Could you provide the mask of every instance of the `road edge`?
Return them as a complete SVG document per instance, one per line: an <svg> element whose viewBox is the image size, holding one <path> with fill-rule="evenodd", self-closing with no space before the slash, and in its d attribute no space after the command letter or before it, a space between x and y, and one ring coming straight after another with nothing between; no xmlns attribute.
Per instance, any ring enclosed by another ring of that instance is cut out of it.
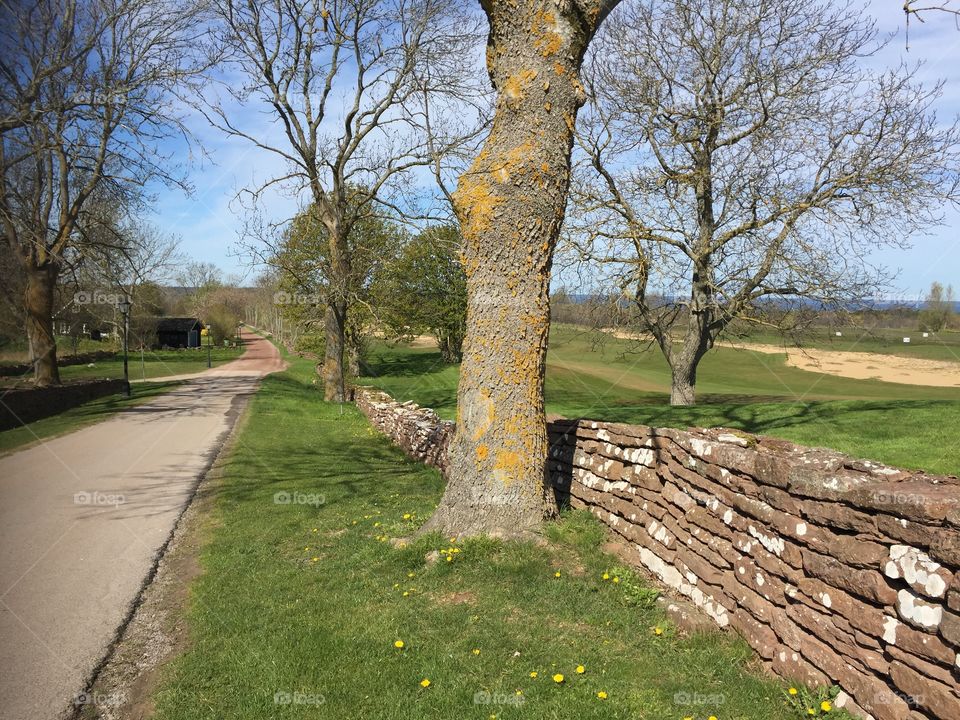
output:
<svg viewBox="0 0 960 720"><path fill-rule="evenodd" d="M184 614L189 586L202 572L198 557L205 535L211 524L218 483L222 477L224 466L236 447L237 439L248 421L251 399L261 390L262 376L253 391L235 396L227 414L228 426L217 438L167 538L157 551L140 587L100 660L89 675L81 693L83 701L66 710L62 717L66 720L128 720L151 717L153 713L151 698L159 670L184 649L188 634ZM180 572L183 564L194 565L188 573Z"/></svg>

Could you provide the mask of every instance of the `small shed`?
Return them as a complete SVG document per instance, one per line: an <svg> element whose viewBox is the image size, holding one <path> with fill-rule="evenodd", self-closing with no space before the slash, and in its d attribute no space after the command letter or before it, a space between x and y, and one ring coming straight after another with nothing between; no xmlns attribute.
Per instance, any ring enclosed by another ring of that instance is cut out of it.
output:
<svg viewBox="0 0 960 720"><path fill-rule="evenodd" d="M200 320L195 318L175 317L166 317L157 319L156 330L157 347L192 348L200 347L200 339L203 326Z"/></svg>

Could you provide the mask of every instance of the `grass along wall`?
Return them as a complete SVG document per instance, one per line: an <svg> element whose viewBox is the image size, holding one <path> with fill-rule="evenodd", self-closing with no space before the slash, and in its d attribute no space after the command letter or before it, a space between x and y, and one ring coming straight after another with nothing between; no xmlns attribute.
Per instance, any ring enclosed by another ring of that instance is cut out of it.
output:
<svg viewBox="0 0 960 720"><path fill-rule="evenodd" d="M588 509L628 544L631 561L654 574L662 584L697 604L718 626L738 631L774 674L813 685L835 684L843 688L837 704L860 716L880 720L957 720L960 710L960 480L905 471L826 450L805 448L782 440L723 430L680 430L574 420L550 422L550 475L558 494L572 506ZM454 427L431 411L367 389L357 389L357 404L373 423L414 457L442 468L444 450Z"/></svg>

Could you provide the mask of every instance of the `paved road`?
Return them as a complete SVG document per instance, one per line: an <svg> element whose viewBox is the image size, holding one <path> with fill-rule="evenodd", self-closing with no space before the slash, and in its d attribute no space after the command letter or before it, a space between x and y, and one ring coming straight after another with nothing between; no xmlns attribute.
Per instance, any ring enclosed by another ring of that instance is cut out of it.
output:
<svg viewBox="0 0 960 720"><path fill-rule="evenodd" d="M276 349L267 341L247 332L247 350L241 358L190 379L170 393L142 405L124 410L113 418L0 459L0 718L14 720L43 720L57 718L72 710L73 703L110 645L204 471L232 427L244 399L255 391L261 375L284 367Z"/></svg>

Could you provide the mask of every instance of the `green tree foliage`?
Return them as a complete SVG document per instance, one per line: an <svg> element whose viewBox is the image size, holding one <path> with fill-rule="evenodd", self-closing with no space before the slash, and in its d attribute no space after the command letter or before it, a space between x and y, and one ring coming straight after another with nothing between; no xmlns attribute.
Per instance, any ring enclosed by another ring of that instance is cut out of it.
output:
<svg viewBox="0 0 960 720"><path fill-rule="evenodd" d="M919 319L921 329L936 332L942 331L949 325L954 315L954 292L952 286L944 287L940 282L933 282L927 297L924 309L920 312Z"/></svg>
<svg viewBox="0 0 960 720"><path fill-rule="evenodd" d="M319 354L323 354L323 329L331 269L328 232L315 207L311 205L293 219L267 262L278 271L278 290L273 298L289 332L285 333L295 347L306 347ZM363 339L371 326L374 314L371 302L371 281L389 261L403 240L404 232L395 222L367 204L352 227L347 239L352 262L347 285L348 298L352 309L346 327L349 371L357 375L363 348Z"/></svg>
<svg viewBox="0 0 960 720"><path fill-rule="evenodd" d="M394 261L385 266L385 271L376 281L376 299L382 321L393 334L400 337L427 334L434 335L445 362L457 362L461 361L466 324L466 277L460 257L462 241L458 228L453 225L439 225L428 228L410 240L403 248Z"/></svg>

